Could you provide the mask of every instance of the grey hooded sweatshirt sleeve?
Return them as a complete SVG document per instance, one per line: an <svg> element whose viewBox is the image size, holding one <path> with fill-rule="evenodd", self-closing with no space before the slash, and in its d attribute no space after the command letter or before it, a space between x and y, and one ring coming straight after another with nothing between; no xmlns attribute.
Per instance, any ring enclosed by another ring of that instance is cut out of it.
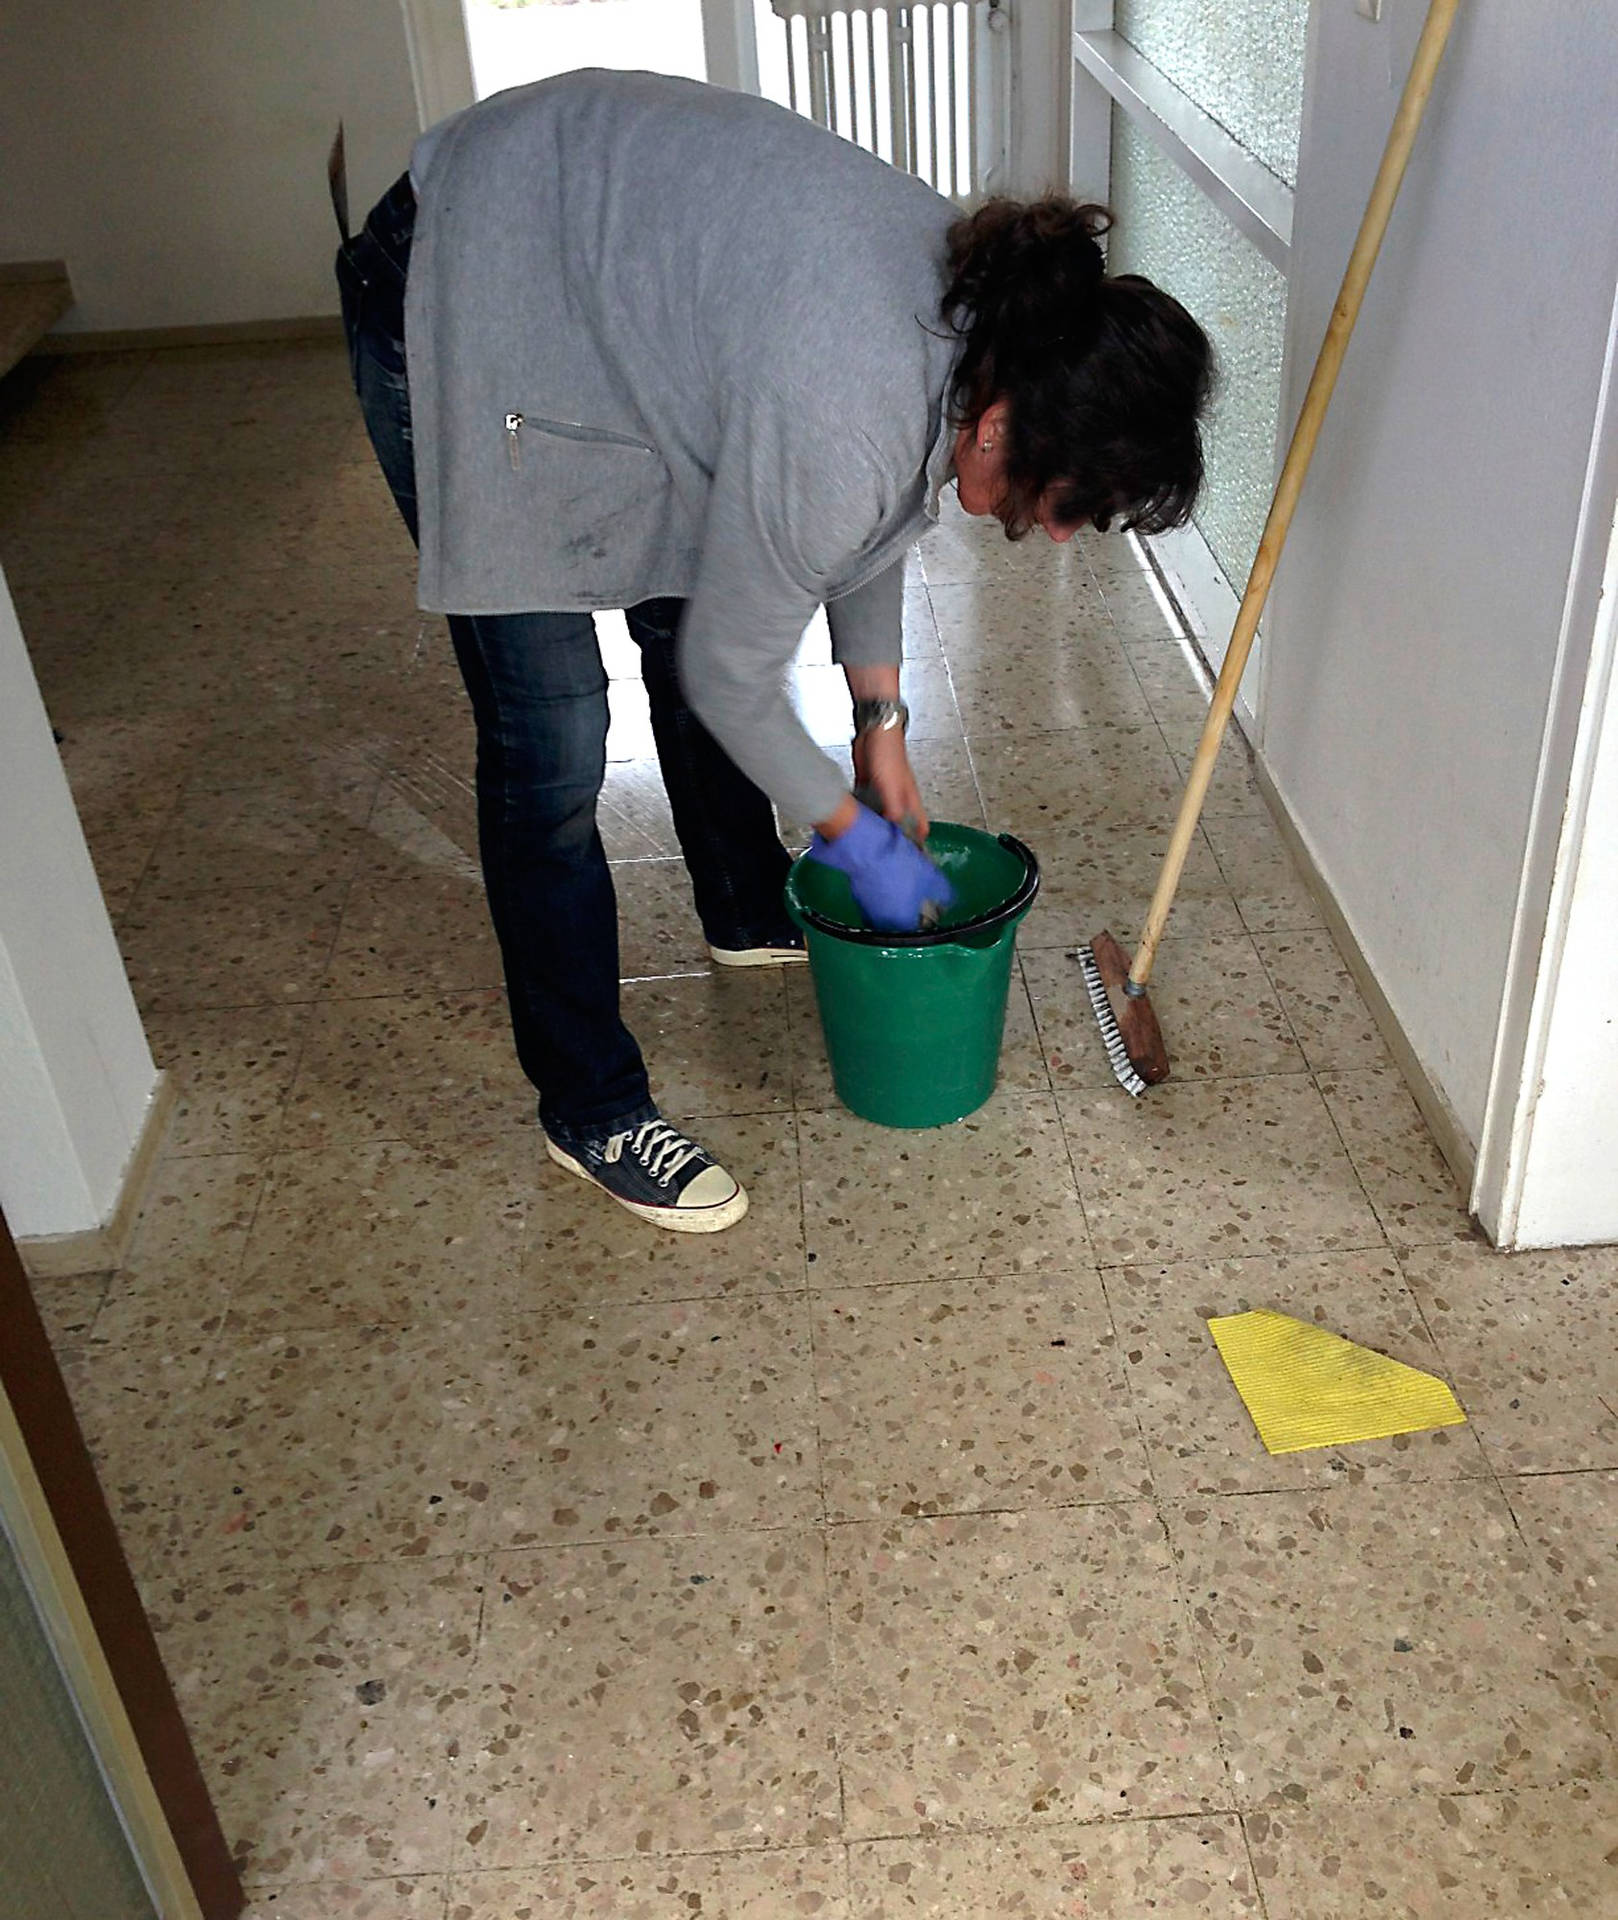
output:
<svg viewBox="0 0 1618 1920"><path fill-rule="evenodd" d="M749 97L660 76L585 72L498 95L424 136L411 163L420 204L407 296L407 342L415 429L423 608L451 613L618 608L661 594L688 600L679 657L688 700L739 766L794 819L821 820L836 808L847 782L795 719L786 674L805 625L824 604L843 664L898 663L903 554L935 515L952 445L943 403L956 345L937 317L951 205L922 184L778 107Z"/></svg>

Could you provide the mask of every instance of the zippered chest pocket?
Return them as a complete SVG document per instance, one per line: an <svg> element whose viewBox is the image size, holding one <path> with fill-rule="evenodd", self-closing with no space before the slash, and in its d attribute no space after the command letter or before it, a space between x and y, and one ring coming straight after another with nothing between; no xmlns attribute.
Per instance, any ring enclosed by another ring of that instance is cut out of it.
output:
<svg viewBox="0 0 1618 1920"><path fill-rule="evenodd" d="M524 436L534 435L575 445L622 449L643 455L654 462L658 457L656 451L648 442L617 431L514 410L506 413L503 422L509 461L513 471L522 471Z"/></svg>

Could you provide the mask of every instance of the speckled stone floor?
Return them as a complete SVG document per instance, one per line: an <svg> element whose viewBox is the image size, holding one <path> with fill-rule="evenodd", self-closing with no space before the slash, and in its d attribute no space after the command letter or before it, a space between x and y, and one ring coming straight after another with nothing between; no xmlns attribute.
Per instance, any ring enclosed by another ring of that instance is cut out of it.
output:
<svg viewBox="0 0 1618 1920"><path fill-rule="evenodd" d="M1481 1243L1234 749L1227 751L1154 985L1178 1075L1139 1104L1115 1090L1068 951L1101 924L1136 925L1199 722L1200 690L1125 542L1008 545L955 514L926 546L907 603L916 756L937 814L1017 831L1039 850L1048 885L1020 940L1000 1091L972 1120L932 1134L883 1133L837 1107L804 977L709 972L677 860L630 653L609 633L614 756L601 814L628 919L626 998L667 1107L720 1149L754 1196L749 1219L709 1244L656 1236L545 1163L510 1047L474 859L469 722L439 624L414 612L410 551L370 464L337 350L322 345L31 363L0 388L0 548L154 1048L184 1099L125 1268L39 1289L259 1920L771 1920L1062 1915L1213 1920L1618 1913L1618 1250L1502 1258ZM1341 1451L1265 1457L1211 1349L1204 1318L1254 1304L1309 1317L1452 1380L1469 1426ZM847 719L823 646L812 633L797 680L810 724L835 743Z"/></svg>

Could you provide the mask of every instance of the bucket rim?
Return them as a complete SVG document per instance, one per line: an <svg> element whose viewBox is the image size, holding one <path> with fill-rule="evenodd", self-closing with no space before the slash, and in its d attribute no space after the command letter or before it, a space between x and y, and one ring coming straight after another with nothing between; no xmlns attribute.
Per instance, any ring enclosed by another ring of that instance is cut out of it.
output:
<svg viewBox="0 0 1618 1920"><path fill-rule="evenodd" d="M950 926L906 932L887 932L876 929L849 927L789 898L789 911L805 927L850 944L881 947L926 947L956 943L969 937L993 931L1021 917L1032 903L1040 887L1039 861L1026 844L1007 832L995 836L997 844L1020 859L1024 868L1022 879L1005 902L976 918Z"/></svg>

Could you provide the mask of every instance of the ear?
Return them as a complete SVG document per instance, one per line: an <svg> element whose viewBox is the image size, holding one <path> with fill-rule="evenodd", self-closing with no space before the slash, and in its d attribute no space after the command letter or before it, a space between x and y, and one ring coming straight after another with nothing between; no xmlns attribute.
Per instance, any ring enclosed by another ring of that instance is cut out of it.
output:
<svg viewBox="0 0 1618 1920"><path fill-rule="evenodd" d="M1000 440L1009 426L1010 410L1009 400L1003 397L994 401L979 417L974 430L976 440L980 448L986 440L992 444Z"/></svg>

